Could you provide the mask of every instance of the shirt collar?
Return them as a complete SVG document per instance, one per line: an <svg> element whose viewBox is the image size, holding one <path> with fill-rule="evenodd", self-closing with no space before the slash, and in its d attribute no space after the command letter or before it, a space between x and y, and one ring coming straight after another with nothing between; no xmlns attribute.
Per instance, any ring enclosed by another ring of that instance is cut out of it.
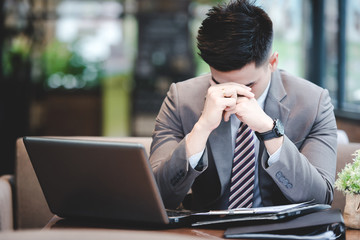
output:
<svg viewBox="0 0 360 240"><path fill-rule="evenodd" d="M270 80L266 88L262 94L257 100L258 103L260 107L264 110L265 100L268 94L270 86L271 80Z"/></svg>

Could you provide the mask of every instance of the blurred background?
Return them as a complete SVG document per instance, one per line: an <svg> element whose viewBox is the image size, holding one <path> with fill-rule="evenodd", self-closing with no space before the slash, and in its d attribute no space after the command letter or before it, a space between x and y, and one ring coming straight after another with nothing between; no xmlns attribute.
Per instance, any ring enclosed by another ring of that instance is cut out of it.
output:
<svg viewBox="0 0 360 240"><path fill-rule="evenodd" d="M197 30L207 11L214 4L228 1L206 0L1 0L0 6L0 174L14 172L15 142L18 137L30 135L93 136L151 136L156 115L171 83L181 81L208 72L208 68L197 55L196 42ZM360 118L360 0L258 0L257 4L265 9L273 20L275 33L274 50L279 52L279 67L328 89L334 103L338 127L345 130L351 141L360 141L360 127L358 123Z"/></svg>

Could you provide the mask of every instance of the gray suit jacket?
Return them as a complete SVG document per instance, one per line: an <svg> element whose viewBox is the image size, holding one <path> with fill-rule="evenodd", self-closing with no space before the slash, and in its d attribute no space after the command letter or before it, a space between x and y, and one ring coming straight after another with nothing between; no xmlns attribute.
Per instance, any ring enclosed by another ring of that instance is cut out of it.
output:
<svg viewBox="0 0 360 240"><path fill-rule="evenodd" d="M328 91L317 86L308 81L292 76L283 71L277 70L272 75L269 92L265 102L264 110L270 117L280 119L284 125L285 135L279 161L269 167L267 163L268 155L263 143L260 146L258 162L259 185L262 201L265 206L299 202L313 199L317 202L331 204L333 197L333 184L335 179L336 161L337 128L332 106ZM203 109L207 90L210 86L209 81L209 74L171 85L170 89L157 116L151 149L150 161L166 208L177 208L191 189L192 191L192 208L201 210L226 208L231 171L233 153L230 132L230 122L221 122L220 126L211 133L207 142L206 148L200 162L204 165L200 171L192 169L186 157L185 138L199 118Z"/></svg>

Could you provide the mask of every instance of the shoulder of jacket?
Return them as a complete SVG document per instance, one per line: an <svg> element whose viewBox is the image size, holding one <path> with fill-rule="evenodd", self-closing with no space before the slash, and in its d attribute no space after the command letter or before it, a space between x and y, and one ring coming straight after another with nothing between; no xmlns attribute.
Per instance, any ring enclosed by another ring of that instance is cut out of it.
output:
<svg viewBox="0 0 360 240"><path fill-rule="evenodd" d="M285 88L293 87L297 89L302 88L303 88L314 91L319 91L321 92L325 89L304 78L293 75L290 73L284 70L280 69L279 71L281 78L281 80Z"/></svg>

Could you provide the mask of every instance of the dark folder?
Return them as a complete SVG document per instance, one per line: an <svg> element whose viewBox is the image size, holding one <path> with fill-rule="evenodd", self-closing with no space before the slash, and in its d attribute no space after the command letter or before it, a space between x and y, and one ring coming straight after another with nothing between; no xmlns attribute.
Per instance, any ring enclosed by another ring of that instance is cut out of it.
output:
<svg viewBox="0 0 360 240"><path fill-rule="evenodd" d="M249 239L253 238L258 239L336 239L345 239L345 227L342 215L340 209L328 209L311 213L282 221L270 222L263 222L258 224L254 223L246 226L232 227L227 229L224 234L225 238L235 238L240 239L245 238Z"/></svg>

